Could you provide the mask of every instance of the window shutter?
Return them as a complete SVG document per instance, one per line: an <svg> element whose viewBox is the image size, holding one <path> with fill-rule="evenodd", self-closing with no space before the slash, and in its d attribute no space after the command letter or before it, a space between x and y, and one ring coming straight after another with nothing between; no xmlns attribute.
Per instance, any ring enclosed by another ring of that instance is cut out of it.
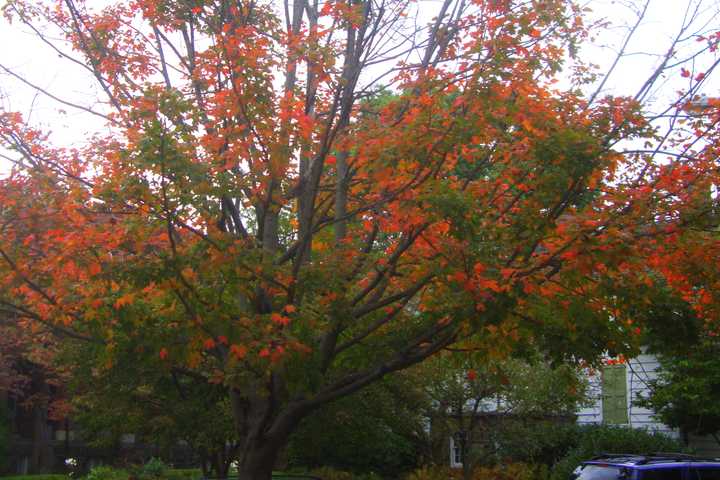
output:
<svg viewBox="0 0 720 480"><path fill-rule="evenodd" d="M609 424L628 424L627 398L627 384L626 369L624 365L604 367L602 373L602 404L603 422Z"/></svg>

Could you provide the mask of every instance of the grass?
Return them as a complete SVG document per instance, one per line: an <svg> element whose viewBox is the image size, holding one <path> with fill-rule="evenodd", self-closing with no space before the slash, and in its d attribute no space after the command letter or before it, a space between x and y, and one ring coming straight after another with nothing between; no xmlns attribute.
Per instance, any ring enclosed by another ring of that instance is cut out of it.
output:
<svg viewBox="0 0 720 480"><path fill-rule="evenodd" d="M199 469L176 469L168 471L162 480L196 480L200 479L202 475ZM61 474L43 474L39 475L24 475L18 476L0 477L0 480L69 480L71 477ZM273 480L298 480L304 478L311 478L296 474L273 473ZM83 476L79 478L82 480Z"/></svg>
<svg viewBox="0 0 720 480"><path fill-rule="evenodd" d="M201 478L202 476L200 469L173 469L166 472L162 480L196 480ZM0 476L0 480L69 480L73 478L65 474L39 474L37 475L2 476ZM82 476L77 479L81 480L85 477Z"/></svg>
<svg viewBox="0 0 720 480"><path fill-rule="evenodd" d="M5 480L68 480L68 476L61 474L42 474L40 475L24 475L18 476L0 477L0 479Z"/></svg>

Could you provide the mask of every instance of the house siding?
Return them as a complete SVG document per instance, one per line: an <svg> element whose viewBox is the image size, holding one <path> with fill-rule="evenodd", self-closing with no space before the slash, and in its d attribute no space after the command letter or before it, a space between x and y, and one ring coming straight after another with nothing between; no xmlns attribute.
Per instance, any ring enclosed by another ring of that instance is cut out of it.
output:
<svg viewBox="0 0 720 480"><path fill-rule="evenodd" d="M656 378L659 364L655 356L647 354L642 354L630 360L625 364L626 368L628 421L627 426L637 428L661 432L674 438L679 438L679 432L655 420L651 410L634 405L633 401L640 396L646 396L648 392L648 381ZM603 424L602 405L602 374L598 371L588 372L590 400L592 404L578 411L578 424Z"/></svg>
<svg viewBox="0 0 720 480"><path fill-rule="evenodd" d="M654 355L642 354L626 362L627 382L627 389L628 427L660 432L677 439L681 438L679 430L671 428L655 419L653 411L633 404L638 397L643 397L649 394L648 381L656 379L659 362ZM590 405L578 411L576 420L580 424L603 424L602 405L602 376L600 371L588 372ZM694 435L690 435L688 439L689 446L699 455L713 457L720 457L720 445L710 436L703 437Z"/></svg>

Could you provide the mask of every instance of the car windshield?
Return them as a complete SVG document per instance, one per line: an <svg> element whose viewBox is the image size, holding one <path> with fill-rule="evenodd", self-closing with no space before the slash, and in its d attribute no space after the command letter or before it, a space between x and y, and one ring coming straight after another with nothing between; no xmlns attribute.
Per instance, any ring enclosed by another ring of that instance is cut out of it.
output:
<svg viewBox="0 0 720 480"><path fill-rule="evenodd" d="M617 467L602 465L587 465L583 467L577 480L616 480L626 478L625 476L621 475L621 469Z"/></svg>

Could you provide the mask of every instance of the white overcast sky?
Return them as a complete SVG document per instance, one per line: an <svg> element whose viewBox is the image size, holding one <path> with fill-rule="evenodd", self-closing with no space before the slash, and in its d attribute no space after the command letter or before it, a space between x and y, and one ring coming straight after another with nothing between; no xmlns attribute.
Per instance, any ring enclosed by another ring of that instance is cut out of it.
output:
<svg viewBox="0 0 720 480"><path fill-rule="evenodd" d="M89 74L59 57L20 24L8 24L6 20L0 18L0 63L18 73L37 85L65 99L91 107L101 95ZM634 94L659 60L659 55L665 53L682 20L686 2L700 0L653 0L649 11L628 52L632 54L623 59L604 89L608 94ZM96 117L59 104L23 84L0 70L0 104L4 109L22 112L33 124L52 132L52 140L57 143L68 145L81 143L101 127ZM594 19L607 18L614 26L598 32L594 45L585 45L583 57L605 68L610 64L630 25L635 21L634 12L627 5L639 4L642 0L584 0L593 11L589 17ZM423 17L430 18L439 4L437 0L420 0L418 4ZM668 92L680 87L681 79L674 76L657 97L662 101L667 99ZM717 12L718 0L704 0L714 11L705 12L709 16ZM719 91L709 91L709 96L719 96ZM720 22L716 22L715 27L720 29Z"/></svg>

